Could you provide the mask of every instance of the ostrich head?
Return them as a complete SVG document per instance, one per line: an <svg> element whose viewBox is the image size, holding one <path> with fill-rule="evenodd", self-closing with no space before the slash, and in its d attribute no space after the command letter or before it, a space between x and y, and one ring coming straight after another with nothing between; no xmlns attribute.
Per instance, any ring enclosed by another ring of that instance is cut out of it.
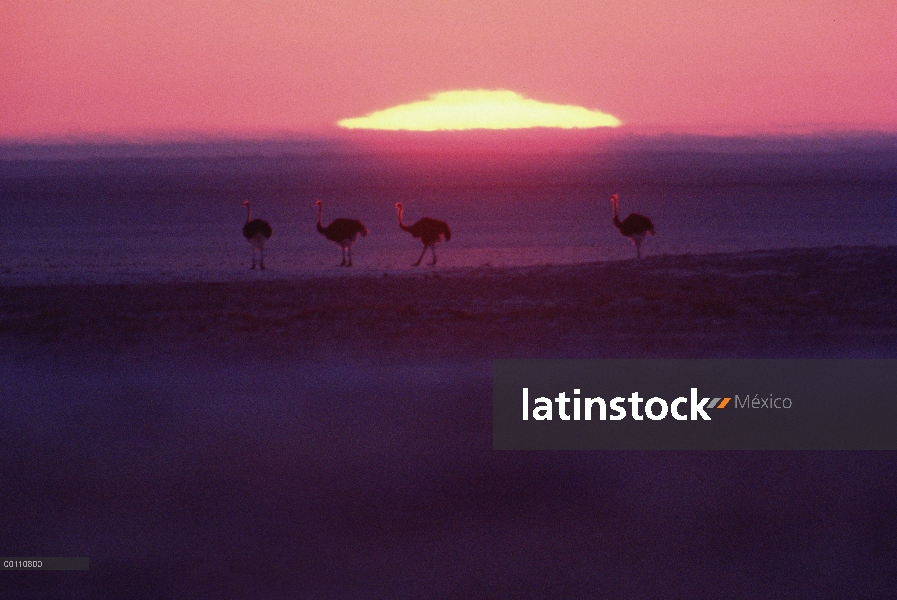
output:
<svg viewBox="0 0 897 600"><path fill-rule="evenodd" d="M401 211L403 208L403 203L401 202L397 202L394 206L394 208Z"/></svg>
<svg viewBox="0 0 897 600"><path fill-rule="evenodd" d="M250 206L250 202L247 200L242 203L243 206Z"/></svg>
<svg viewBox="0 0 897 600"><path fill-rule="evenodd" d="M322 201L318 199L319 200L315 200L314 205L315 206L320 208L321 206L322 208Z"/></svg>

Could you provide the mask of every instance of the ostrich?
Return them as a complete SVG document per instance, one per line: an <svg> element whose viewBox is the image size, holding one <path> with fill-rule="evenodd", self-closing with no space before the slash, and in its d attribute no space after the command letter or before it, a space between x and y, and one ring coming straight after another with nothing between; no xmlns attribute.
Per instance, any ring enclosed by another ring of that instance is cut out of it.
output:
<svg viewBox="0 0 897 600"><path fill-rule="evenodd" d="M252 264L251 268L254 269L256 264L255 259L255 251L258 250L260 254L260 268L265 270L264 261L264 246L267 241L272 235L272 229L267 221L260 219L251 219L250 201L244 201L243 204L247 210L247 219L243 229L243 235L251 245L252 249Z"/></svg>
<svg viewBox="0 0 897 600"><path fill-rule="evenodd" d="M647 217L633 212L621 222L618 216L618 196L616 193L610 198L613 205L613 223L621 233L632 241L636 248L637 254L637 258L640 258L640 247L647 234L655 235L655 228Z"/></svg>
<svg viewBox="0 0 897 600"><path fill-rule="evenodd" d="M326 228L322 226L322 204L321 200L316 200L315 205L318 209L317 231L323 235L329 240L334 242L342 248L342 261L339 266L352 266L351 247L356 240L359 233L363 238L368 234L368 230L360 221L352 219L339 218L331 222ZM348 262L347 259L347 250L348 252Z"/></svg>
<svg viewBox="0 0 897 600"><path fill-rule="evenodd" d="M403 221L403 204L400 202L394 206L398 211L399 224L400 228L410 233L414 237L420 239L424 246L421 254L418 260L411 266L419 266L428 248L432 251L433 260L429 265L435 265L437 260L435 253L435 244L440 242L443 237L445 241L449 241L451 237L451 233L449 227L445 222L427 217L423 217L411 226L405 225Z"/></svg>

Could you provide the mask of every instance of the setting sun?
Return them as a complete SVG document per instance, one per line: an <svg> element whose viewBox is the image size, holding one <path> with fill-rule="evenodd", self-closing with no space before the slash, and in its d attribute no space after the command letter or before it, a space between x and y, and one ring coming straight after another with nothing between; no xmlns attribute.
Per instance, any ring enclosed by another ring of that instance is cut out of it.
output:
<svg viewBox="0 0 897 600"><path fill-rule="evenodd" d="M569 129L576 128L617 127L622 122L612 115L578 106L547 103L523 97L516 92L505 90L462 90L431 94L428 100L408 103L372 113L364 117L344 119L338 122L339 126L350 129L401 130L426 131L484 129L518 129L544 127Z"/></svg>

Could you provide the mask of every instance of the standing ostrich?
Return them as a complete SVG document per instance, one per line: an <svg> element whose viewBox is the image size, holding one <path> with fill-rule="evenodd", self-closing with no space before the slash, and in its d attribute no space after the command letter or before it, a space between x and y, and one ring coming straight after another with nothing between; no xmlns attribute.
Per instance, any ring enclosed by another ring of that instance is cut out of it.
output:
<svg viewBox="0 0 897 600"><path fill-rule="evenodd" d="M261 219L251 219L250 201L244 201L243 204L247 210L247 217L246 222L243 228L243 235L251 245L252 249L252 264L251 268L254 269L256 264L255 257L256 249L260 254L260 268L265 270L264 261L264 246L272 234L272 229L269 223Z"/></svg>
<svg viewBox="0 0 897 600"><path fill-rule="evenodd" d="M650 219L640 214L633 213L628 216L621 222L618 216L618 195L616 193L610 198L613 205L613 223L621 233L632 241L636 248L637 254L637 258L640 258L640 247L647 234L655 235L655 229Z"/></svg>
<svg viewBox="0 0 897 600"><path fill-rule="evenodd" d="M339 218L331 222L326 228L322 226L322 202L316 199L315 204L318 208L317 231L323 235L329 240L334 242L342 248L342 261L339 266L352 266L351 247L356 240L359 233L363 238L368 234L368 230L360 221L352 219ZM348 262L347 259L347 250L348 252Z"/></svg>
<svg viewBox="0 0 897 600"><path fill-rule="evenodd" d="M433 256L433 260L429 265L436 265L435 245L443 239L448 242L452 236L449 227L445 222L427 217L423 217L411 226L405 225L403 221L403 204L400 202L394 206L398 211L399 224L400 228L410 233L414 237L420 239L424 246L421 254L418 260L411 266L419 266L424 255L429 247Z"/></svg>

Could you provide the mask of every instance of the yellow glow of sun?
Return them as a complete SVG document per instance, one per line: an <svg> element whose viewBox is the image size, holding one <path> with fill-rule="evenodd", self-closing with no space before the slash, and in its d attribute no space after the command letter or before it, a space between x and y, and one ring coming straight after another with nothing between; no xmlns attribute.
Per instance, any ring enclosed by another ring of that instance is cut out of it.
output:
<svg viewBox="0 0 897 600"><path fill-rule="evenodd" d="M352 129L401 130L426 131L484 129L517 129L543 127L570 129L575 128L615 127L623 123L611 115L577 106L546 103L524 97L512 91L504 90L462 90L431 94L428 100L409 103L375 112L363 117L344 119L338 122L339 127Z"/></svg>

